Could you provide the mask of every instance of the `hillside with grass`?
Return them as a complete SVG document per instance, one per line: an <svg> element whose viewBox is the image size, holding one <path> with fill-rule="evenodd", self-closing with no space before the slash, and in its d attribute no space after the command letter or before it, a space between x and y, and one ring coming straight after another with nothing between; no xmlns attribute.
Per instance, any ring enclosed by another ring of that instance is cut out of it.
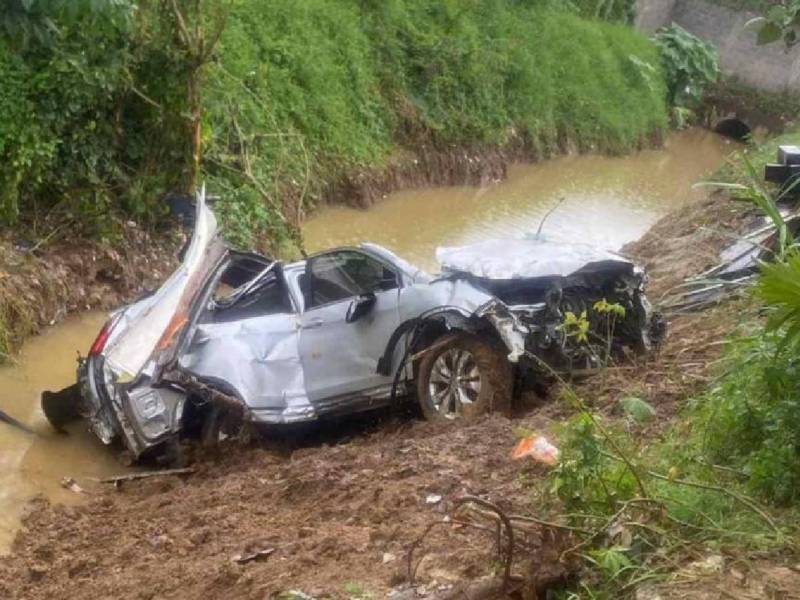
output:
<svg viewBox="0 0 800 600"><path fill-rule="evenodd" d="M536 159L569 148L621 153L660 137L667 124L666 89L658 52L653 43L627 26L632 2L517 2L510 0L425 2L421 0L314 0L222 3L164 2L15 2L0 26L0 214L3 222L39 239L67 220L74 234L111 239L118 235L117 220L131 218L149 228L163 220L166 193L190 191L202 181L219 197L228 237L240 245L297 253L297 225L322 198L346 203L351 181L363 174L440 156L513 149L517 154Z"/></svg>

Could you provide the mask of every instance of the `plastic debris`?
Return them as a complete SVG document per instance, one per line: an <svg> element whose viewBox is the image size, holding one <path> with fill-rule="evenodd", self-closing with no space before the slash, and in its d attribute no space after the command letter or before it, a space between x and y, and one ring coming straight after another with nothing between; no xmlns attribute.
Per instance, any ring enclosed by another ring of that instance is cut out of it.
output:
<svg viewBox="0 0 800 600"><path fill-rule="evenodd" d="M269 547L267 548L262 548L254 549L248 552L244 552L233 556L231 559L234 562L241 564L265 558L271 555L275 552L275 548Z"/></svg>
<svg viewBox="0 0 800 600"><path fill-rule="evenodd" d="M426 503L429 504L437 504L442 501L442 496L437 494L428 494L426 498Z"/></svg>
<svg viewBox="0 0 800 600"><path fill-rule="evenodd" d="M79 486L74 478L70 477L63 477L60 483L62 487L71 491L75 493L82 494L86 492Z"/></svg>
<svg viewBox="0 0 800 600"><path fill-rule="evenodd" d="M538 462L551 466L555 466L559 460L560 452L558 448L549 442L545 437L537 435L532 435L522 439L515 447L512 453L512 459L517 460L527 457L531 457Z"/></svg>

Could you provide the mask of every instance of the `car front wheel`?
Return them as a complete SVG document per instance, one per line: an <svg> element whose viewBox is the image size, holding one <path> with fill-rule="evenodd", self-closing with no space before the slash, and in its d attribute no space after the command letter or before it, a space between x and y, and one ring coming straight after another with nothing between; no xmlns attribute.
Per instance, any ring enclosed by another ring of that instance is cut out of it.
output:
<svg viewBox="0 0 800 600"><path fill-rule="evenodd" d="M510 411L512 384L512 370L503 348L477 336L465 333L456 333L437 340L420 360L417 378L417 396L425 418L434 421L449 421L464 417L470 417L490 411Z"/></svg>

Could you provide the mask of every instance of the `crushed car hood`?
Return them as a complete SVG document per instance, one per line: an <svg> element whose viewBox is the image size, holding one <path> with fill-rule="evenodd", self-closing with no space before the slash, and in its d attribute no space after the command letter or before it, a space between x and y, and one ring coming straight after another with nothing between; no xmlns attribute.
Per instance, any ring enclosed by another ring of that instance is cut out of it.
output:
<svg viewBox="0 0 800 600"><path fill-rule="evenodd" d="M615 253L584 244L545 240L522 239L514 240L489 240L469 245L457 247L439 247L436 251L436 257L443 271L466 273L478 278L503 280L553 277L567 277L578 272L586 273L611 267L634 267L632 262Z"/></svg>

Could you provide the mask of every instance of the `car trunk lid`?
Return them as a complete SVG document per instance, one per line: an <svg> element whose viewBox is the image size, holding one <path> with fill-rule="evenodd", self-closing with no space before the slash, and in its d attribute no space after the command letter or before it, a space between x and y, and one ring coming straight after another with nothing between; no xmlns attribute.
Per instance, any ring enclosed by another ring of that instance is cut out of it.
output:
<svg viewBox="0 0 800 600"><path fill-rule="evenodd" d="M226 247L217 235L218 229L216 217L206 203L204 189L197 196L195 228L181 265L151 297L147 298L130 319L124 319L125 330L115 332L104 351L106 364L115 376L117 383L129 383L137 379L147 365L154 361L162 364L171 360L180 344L181 336L189 322L191 308L203 288L205 283L225 255Z"/></svg>

